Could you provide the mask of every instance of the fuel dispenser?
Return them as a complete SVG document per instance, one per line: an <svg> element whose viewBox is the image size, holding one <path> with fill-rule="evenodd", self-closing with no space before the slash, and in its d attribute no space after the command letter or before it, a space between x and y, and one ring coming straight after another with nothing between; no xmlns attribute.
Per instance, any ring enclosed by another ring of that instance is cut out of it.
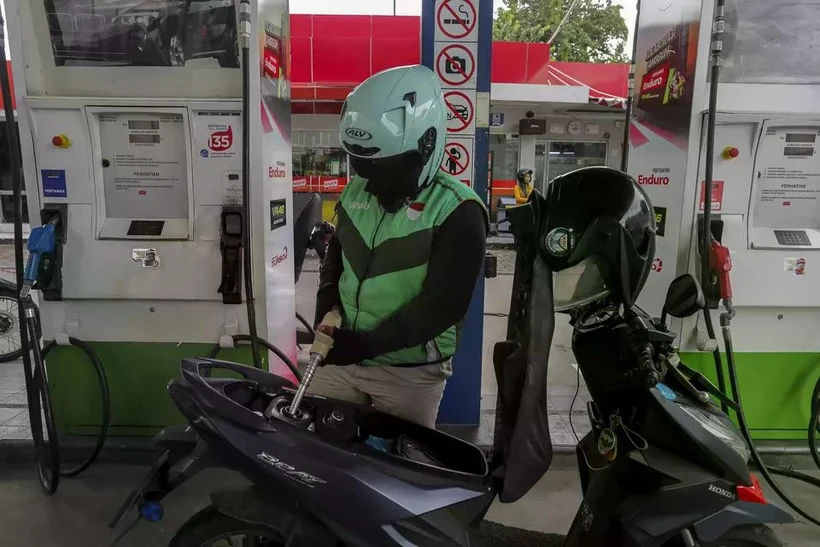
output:
<svg viewBox="0 0 820 547"><path fill-rule="evenodd" d="M731 320L737 374L750 430L756 440L780 441L799 440L804 445L812 407L812 389L820 374L820 277L812 265L820 262L820 110L816 98L820 84L820 74L809 49L794 30L795 23L814 26L820 21L820 1L775 6L763 0L727 0L721 47L713 147L708 148L709 58L712 52L714 1L688 0L667 7L641 3L636 39L636 87L630 133L629 172L644 186L655 208L659 236L657 254L641 305L647 309L659 308L664 288L678 273L700 273L704 261L711 272L702 280L713 310L727 291L736 314ZM718 375L710 352L726 348L708 335L702 317L681 323L681 360L714 378ZM711 251L702 257L698 247L703 226L707 154L711 154ZM732 268L731 287L719 271Z"/></svg>
<svg viewBox="0 0 820 547"><path fill-rule="evenodd" d="M211 354L215 344L228 349L254 331L296 362L292 213L287 1L267 0L250 3L184 1L144 8L129 2L106 2L104 6L73 0L60 2L7 0L6 7L30 218L53 227L56 249L37 269L43 341L57 342L47 355L48 379L58 427L63 434L96 434L100 423L98 379L70 340L81 340L99 356L111 391L111 435L148 435L180 418L165 392L166 381L177 375L180 358ZM244 304L249 279L255 289L255 324ZM273 371L291 374L275 355L263 363ZM244 86L237 52L249 45ZM250 363L252 353L240 350L229 358ZM247 123L243 125L243 99Z"/></svg>

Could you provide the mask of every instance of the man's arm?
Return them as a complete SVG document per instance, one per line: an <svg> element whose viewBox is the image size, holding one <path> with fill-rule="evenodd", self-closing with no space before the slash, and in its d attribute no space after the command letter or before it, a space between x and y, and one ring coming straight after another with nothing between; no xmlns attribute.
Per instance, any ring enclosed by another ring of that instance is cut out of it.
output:
<svg viewBox="0 0 820 547"><path fill-rule="evenodd" d="M341 309L341 301L338 284L343 271L343 264L341 246L338 239L338 231L331 236L322 265L316 301L316 308L314 325L318 325L327 312L331 310L333 306L339 306Z"/></svg>
<svg viewBox="0 0 820 547"><path fill-rule="evenodd" d="M421 293L366 336L366 343L373 356L427 342L457 323L465 316L484 260L487 232L485 213L481 205L472 200L461 204L439 228L434 237L426 278Z"/></svg>

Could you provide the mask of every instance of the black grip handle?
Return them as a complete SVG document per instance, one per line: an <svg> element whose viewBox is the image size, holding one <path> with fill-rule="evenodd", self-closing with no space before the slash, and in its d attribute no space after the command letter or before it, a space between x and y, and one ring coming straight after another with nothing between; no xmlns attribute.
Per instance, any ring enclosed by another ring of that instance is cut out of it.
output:
<svg viewBox="0 0 820 547"><path fill-rule="evenodd" d="M656 367L654 357L654 350L651 344L647 343L640 346L638 350L638 367L643 377L646 381L649 387L656 385L660 380L660 375Z"/></svg>

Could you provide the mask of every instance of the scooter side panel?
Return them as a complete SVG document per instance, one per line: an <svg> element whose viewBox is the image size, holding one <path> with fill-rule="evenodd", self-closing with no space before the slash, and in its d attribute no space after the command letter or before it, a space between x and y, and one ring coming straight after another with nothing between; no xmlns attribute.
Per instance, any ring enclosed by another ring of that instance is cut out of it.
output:
<svg viewBox="0 0 820 547"><path fill-rule="evenodd" d="M462 534L468 523L461 520L458 512L446 511L452 506L473 500L483 500L478 504L487 507L492 501L492 494L484 487L465 488L454 481L442 480L431 482L428 475L423 484L415 484L406 479L400 480L363 461L362 456L338 446L331 445L281 423L276 432L260 434L236 427L229 423L214 419L222 438L215 447L232 466L269 491L281 496L296 499L306 510L339 536L347 546L382 547L400 544L384 526L440 511L434 520L434 528L442 527L457 535ZM452 546L470 545L453 536ZM447 543L434 542L439 546Z"/></svg>

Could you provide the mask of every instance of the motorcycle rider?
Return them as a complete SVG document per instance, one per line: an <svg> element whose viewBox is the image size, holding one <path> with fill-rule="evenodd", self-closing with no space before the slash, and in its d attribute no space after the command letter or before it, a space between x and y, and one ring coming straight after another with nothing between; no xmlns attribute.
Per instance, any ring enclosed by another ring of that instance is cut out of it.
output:
<svg viewBox="0 0 820 547"><path fill-rule="evenodd" d="M516 175L516 184L514 188L514 196L516 201L516 205L521 205L527 202L531 193L533 190L532 178L533 172L531 169L521 168Z"/></svg>
<svg viewBox="0 0 820 547"><path fill-rule="evenodd" d="M349 95L343 107L339 131L341 146L348 153L355 175L337 201L337 229L330 242L322 268L317 298L316 323L334 306L343 310L343 325L333 333L335 344L327 359L328 365L319 370L310 384L310 393L364 404L433 428L446 381L452 373L451 359L456 350L461 329L484 258L488 219L484 204L472 189L439 168L445 159L446 108L438 78L429 68L418 65L390 69L369 77Z"/></svg>

